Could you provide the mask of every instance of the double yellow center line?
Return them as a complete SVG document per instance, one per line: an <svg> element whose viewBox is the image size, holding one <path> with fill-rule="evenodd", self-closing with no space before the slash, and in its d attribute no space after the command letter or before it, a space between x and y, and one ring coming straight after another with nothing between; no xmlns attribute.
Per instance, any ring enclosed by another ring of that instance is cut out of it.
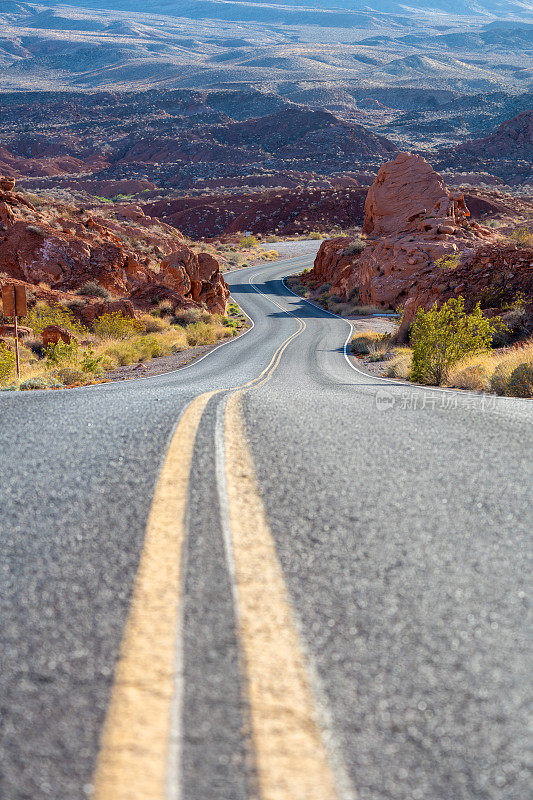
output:
<svg viewBox="0 0 533 800"><path fill-rule="evenodd" d="M242 391L257 387L268 381L289 344L305 329L305 323L298 319L298 330L282 343L258 378L232 390L224 412L224 467L222 479L228 513L238 636L246 672L243 680L249 700L253 742L261 800L337 800L340 796L316 713L315 701L285 582L256 481L252 457L247 443L240 403ZM169 769L176 769L176 759L171 759L172 711L182 678L179 661L180 611L184 581L183 568L189 478L197 429L209 399L220 392L200 394L184 411L170 443L154 495L104 729L94 779L93 800L196 800L179 796L179 776L169 776Z"/></svg>

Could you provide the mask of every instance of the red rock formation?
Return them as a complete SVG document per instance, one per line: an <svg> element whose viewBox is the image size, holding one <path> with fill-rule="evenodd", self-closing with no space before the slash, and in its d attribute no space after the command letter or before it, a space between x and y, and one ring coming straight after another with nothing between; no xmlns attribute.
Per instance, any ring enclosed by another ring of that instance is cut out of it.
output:
<svg viewBox="0 0 533 800"><path fill-rule="evenodd" d="M72 342L75 337L68 331L56 325L50 325L42 330L41 335L44 347L46 348L50 345L56 345L60 341L69 344Z"/></svg>
<svg viewBox="0 0 533 800"><path fill-rule="evenodd" d="M462 195L448 190L440 177L423 158L403 152L393 161L383 165L367 196L364 229L367 235L367 245L361 255L349 256L350 251L345 238L322 243L313 269L303 280L310 284L331 283L331 292L348 301L357 290L359 302L390 308L405 307L403 335L419 306L429 306L460 294L473 303L484 292L490 294L490 288L507 282L510 296L525 291L530 298L533 294L531 271L533 260L528 250L506 245L502 236L469 220L469 213Z"/></svg>
<svg viewBox="0 0 533 800"><path fill-rule="evenodd" d="M14 190L14 178L0 178L0 271L29 284L43 283L55 290L72 291L89 281L95 281L116 296L131 297L156 286L169 289L174 306L204 305L214 313L225 313L229 292L216 259L205 253L197 254L183 242L183 237L175 229L145 215L140 206L122 205L113 210L119 220L86 215L81 211L50 202L45 208L36 209ZM95 318L97 304L92 303L84 313Z"/></svg>

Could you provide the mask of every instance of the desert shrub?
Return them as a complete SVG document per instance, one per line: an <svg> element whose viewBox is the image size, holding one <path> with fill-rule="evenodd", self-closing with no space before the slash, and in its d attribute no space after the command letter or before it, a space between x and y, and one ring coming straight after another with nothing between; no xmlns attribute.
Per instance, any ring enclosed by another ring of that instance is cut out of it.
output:
<svg viewBox="0 0 533 800"><path fill-rule="evenodd" d="M59 369L56 374L58 379L66 386L73 385L86 385L90 380L88 374L78 367L70 366L66 366Z"/></svg>
<svg viewBox="0 0 533 800"><path fill-rule="evenodd" d="M166 355L168 351L160 337L155 334L148 334L137 342L138 358L141 361L148 360Z"/></svg>
<svg viewBox="0 0 533 800"><path fill-rule="evenodd" d="M59 366L64 365L70 362L76 362L78 355L78 342L74 340L68 344L60 340L56 345L49 345L46 349L45 353L46 369L53 369Z"/></svg>
<svg viewBox="0 0 533 800"><path fill-rule="evenodd" d="M70 310L62 306L56 305L52 305L42 302L38 302L35 307L29 310L24 320L24 324L33 329L36 334L40 334L44 329L50 325L56 325L68 331L73 335L78 336L87 334L87 329L78 322Z"/></svg>
<svg viewBox="0 0 533 800"><path fill-rule="evenodd" d="M482 391L486 389L488 384L489 378L487 371L482 365L476 365L474 364L457 371L448 382L448 385L461 389L476 391Z"/></svg>
<svg viewBox="0 0 533 800"><path fill-rule="evenodd" d="M19 387L20 391L24 391L44 389L50 388L50 382L46 378L40 377L33 377L25 380L21 382Z"/></svg>
<svg viewBox="0 0 533 800"><path fill-rule="evenodd" d="M115 312L104 314L96 319L93 326L93 329L96 335L104 339L127 339L140 333L142 329L142 325L135 319L126 317L120 312Z"/></svg>
<svg viewBox="0 0 533 800"><path fill-rule="evenodd" d="M39 227L35 225L28 225L26 228L27 232L31 233L35 235L44 236L45 232Z"/></svg>
<svg viewBox="0 0 533 800"><path fill-rule="evenodd" d="M0 342L0 383L2 383L14 373L16 368L16 360L15 353L8 348L3 342Z"/></svg>
<svg viewBox="0 0 533 800"><path fill-rule="evenodd" d="M192 347L213 344L217 338L217 332L215 326L206 322L202 322L200 321L187 326L186 335L187 344Z"/></svg>
<svg viewBox="0 0 533 800"><path fill-rule="evenodd" d="M461 257L461 253L455 253L443 256L435 262L435 266L439 268L452 270L456 268L459 264Z"/></svg>
<svg viewBox="0 0 533 800"><path fill-rule="evenodd" d="M308 238L314 240L320 240L324 238L322 234L316 231L312 231L308 234Z"/></svg>
<svg viewBox="0 0 533 800"><path fill-rule="evenodd" d="M185 308L180 311L176 311L171 320L171 325L181 325L185 327L194 323L195 322L210 322L211 318L211 314L210 313L199 308Z"/></svg>
<svg viewBox="0 0 533 800"><path fill-rule="evenodd" d="M276 261L279 257L279 252L274 249L269 249L269 250L261 252L261 260L272 261ZM244 262L243 264L242 266L244 266Z"/></svg>
<svg viewBox="0 0 533 800"><path fill-rule="evenodd" d="M93 297L97 297L108 300L111 296L108 290L103 286L99 284L96 281L92 280L86 282L79 288L77 294L84 296Z"/></svg>
<svg viewBox="0 0 533 800"><path fill-rule="evenodd" d="M391 362L388 365L386 373L387 377L396 378L407 380L410 377L412 365L412 352L410 348L395 348L392 354Z"/></svg>
<svg viewBox="0 0 533 800"><path fill-rule="evenodd" d="M159 312L162 316L171 315L173 310L173 306L170 299L165 299L160 301L158 307Z"/></svg>
<svg viewBox="0 0 533 800"><path fill-rule="evenodd" d="M163 331L167 329L169 325L168 321L160 317L156 317L149 314L141 316L140 322L143 328L146 333L158 333Z"/></svg>
<svg viewBox="0 0 533 800"><path fill-rule="evenodd" d="M37 337L33 337L29 336L24 341L24 345L35 355L39 358L44 358L46 351L44 347L43 343L41 339Z"/></svg>
<svg viewBox="0 0 533 800"><path fill-rule="evenodd" d="M513 309L504 311L502 314L492 319L494 330L492 348L505 347L517 341L525 339L533 332L533 315L523 307L519 307Z"/></svg>
<svg viewBox="0 0 533 800"><path fill-rule="evenodd" d="M361 254L364 250L366 246L366 242L359 237L358 237L349 244L344 248L343 253L344 256L352 256Z"/></svg>
<svg viewBox="0 0 533 800"><path fill-rule="evenodd" d="M438 309L436 302L427 313L422 307L418 309L411 331L411 340L413 351L413 358L411 380L425 384L440 385L445 379L451 367L463 357L488 348L492 339L493 331L490 321L484 318L479 303L469 315L464 310L464 298L451 298Z"/></svg>
<svg viewBox="0 0 533 800"><path fill-rule="evenodd" d="M528 398L533 397L533 362L525 362L517 366L511 373L508 380L507 389L508 394L515 397Z"/></svg>
<svg viewBox="0 0 533 800"><path fill-rule="evenodd" d="M86 306L88 301L80 297L78 297L70 300L65 304L68 309L74 312L83 308Z"/></svg>
<svg viewBox="0 0 533 800"><path fill-rule="evenodd" d="M103 365L103 356L95 353L94 349L91 344L82 354L80 365L82 371L86 373L96 375L101 374Z"/></svg>
<svg viewBox="0 0 533 800"><path fill-rule="evenodd" d="M257 247L259 243L257 238L252 235L247 235L249 236L244 236L240 239L239 243L239 247L248 249Z"/></svg>
<svg viewBox="0 0 533 800"><path fill-rule="evenodd" d="M511 238L514 239L517 244L522 247L533 247L533 233L525 226L523 226L514 230L511 234Z"/></svg>
<svg viewBox="0 0 533 800"><path fill-rule="evenodd" d="M508 381L512 370L505 362L497 365L491 377L489 385L490 391L498 395L505 395L507 392Z"/></svg>

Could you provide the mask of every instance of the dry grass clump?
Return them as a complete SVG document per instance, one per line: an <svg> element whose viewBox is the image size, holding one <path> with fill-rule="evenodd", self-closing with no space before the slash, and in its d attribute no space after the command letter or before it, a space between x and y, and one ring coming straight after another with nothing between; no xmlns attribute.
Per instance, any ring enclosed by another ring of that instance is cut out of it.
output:
<svg viewBox="0 0 533 800"><path fill-rule="evenodd" d="M141 316L139 321L146 333L161 333L170 327L170 322L168 319L161 317L157 317L150 314L145 314Z"/></svg>
<svg viewBox="0 0 533 800"><path fill-rule="evenodd" d="M217 340L232 337L234 334L233 330L224 326L219 318L211 322L204 322L200 321L187 326L186 333L186 338L187 344L191 347L214 344Z"/></svg>
<svg viewBox="0 0 533 800"><path fill-rule="evenodd" d="M367 355L371 352L371 348L383 341L383 334L381 334L376 331L369 330L369 331L355 333L350 341L352 353L356 355Z"/></svg>
<svg viewBox="0 0 533 800"><path fill-rule="evenodd" d="M533 397L533 388L529 388L531 383L529 376L533 370L533 338L521 346L498 351L494 350L481 353L462 360L455 365L449 375L445 385L455 388L466 388L481 391L487 391L500 395L507 395L521 397Z"/></svg>
<svg viewBox="0 0 533 800"><path fill-rule="evenodd" d="M209 322L213 317L206 311L196 308L186 308L188 309L176 310L170 322L175 325L179 325L184 327L197 322Z"/></svg>
<svg viewBox="0 0 533 800"><path fill-rule="evenodd" d="M483 365L475 364L464 367L464 368L457 371L454 378L454 387L467 390L476 391L482 391L487 388L488 378L488 373Z"/></svg>
<svg viewBox="0 0 533 800"><path fill-rule="evenodd" d="M103 364L105 369L111 369L115 367L147 361L157 357L166 356L186 347L186 339L185 332L180 328L169 328L165 332L157 333L140 334L126 339L118 339L105 341L96 347L97 354L103 357Z"/></svg>
<svg viewBox="0 0 533 800"><path fill-rule="evenodd" d="M392 349L392 357L388 365L386 373L387 377L409 380L412 366L412 352L411 348L405 347L400 347Z"/></svg>

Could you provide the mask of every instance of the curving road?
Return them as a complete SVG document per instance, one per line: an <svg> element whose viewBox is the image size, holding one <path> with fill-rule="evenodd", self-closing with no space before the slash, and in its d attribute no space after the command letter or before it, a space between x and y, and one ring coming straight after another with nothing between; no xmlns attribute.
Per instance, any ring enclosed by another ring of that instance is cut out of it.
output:
<svg viewBox="0 0 533 800"><path fill-rule="evenodd" d="M352 367L343 352L350 326L290 294L280 279L308 264L308 256L228 274L232 295L256 323L248 333L187 368L157 377L62 392L5 393L0 396L1 588L0 702L1 706L0 797L9 800L122 800L334 800L523 800L528 794L526 719L528 678L531 666L526 611L531 502L532 402L424 389L372 378Z"/></svg>

